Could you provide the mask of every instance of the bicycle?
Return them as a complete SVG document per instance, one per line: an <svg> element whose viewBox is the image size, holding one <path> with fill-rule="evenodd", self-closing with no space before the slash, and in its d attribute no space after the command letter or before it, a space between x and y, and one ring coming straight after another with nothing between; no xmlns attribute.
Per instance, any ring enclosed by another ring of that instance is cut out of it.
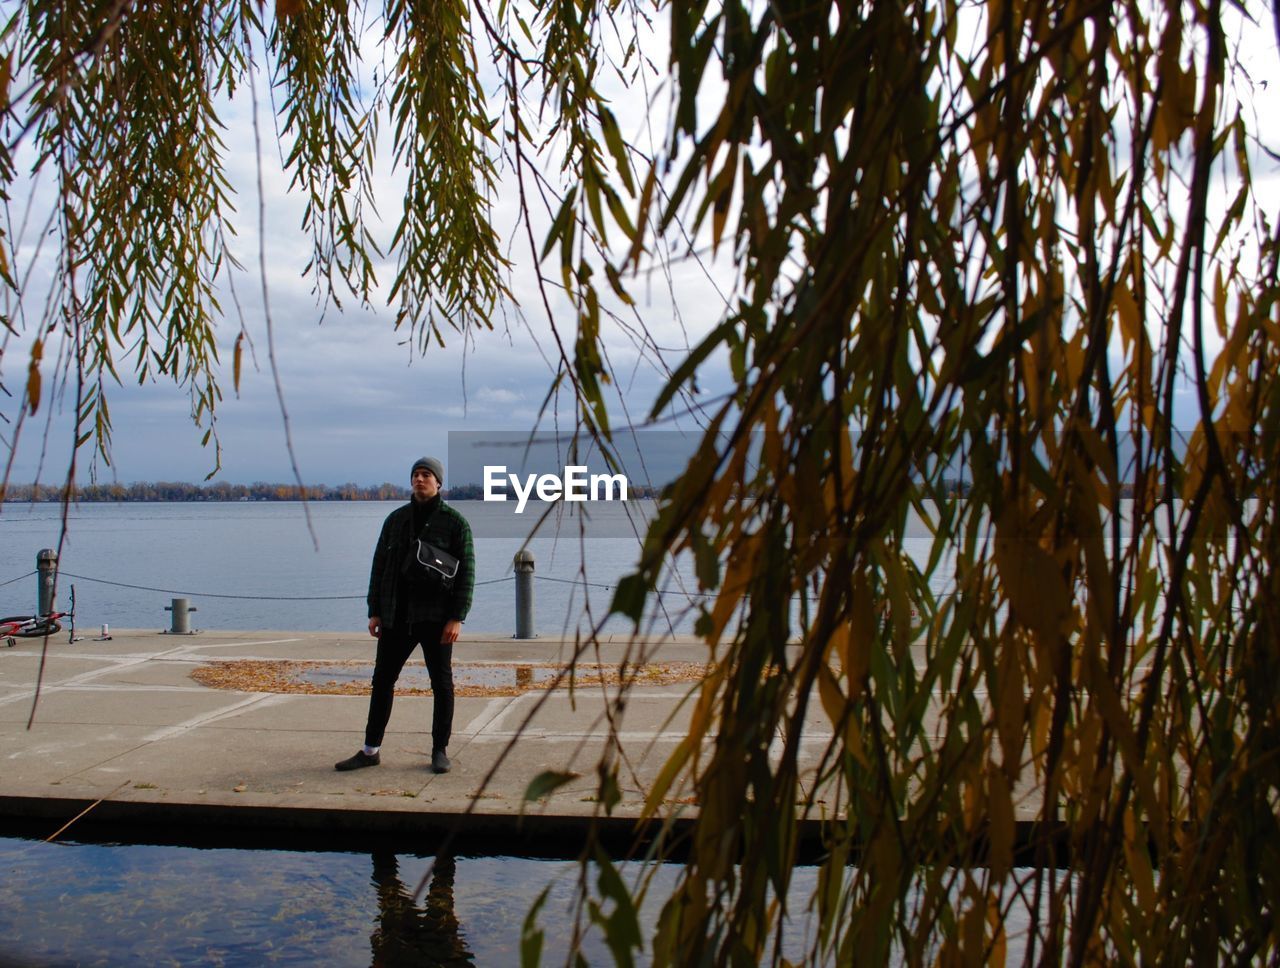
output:
<svg viewBox="0 0 1280 968"><path fill-rule="evenodd" d="M0 618L0 638L4 639L9 647L14 647L16 638L31 638L52 635L62 630L60 620L70 614L66 612L53 612L44 615L34 616L12 616Z"/></svg>
<svg viewBox="0 0 1280 968"><path fill-rule="evenodd" d="M64 612L56 611L34 616L26 615L0 618L0 638L4 639L10 648L15 646L17 637L26 638L47 637L62 630L61 618L69 618L71 629L68 637L71 642L77 641L74 634L75 616L75 585L70 588L71 602L69 610Z"/></svg>

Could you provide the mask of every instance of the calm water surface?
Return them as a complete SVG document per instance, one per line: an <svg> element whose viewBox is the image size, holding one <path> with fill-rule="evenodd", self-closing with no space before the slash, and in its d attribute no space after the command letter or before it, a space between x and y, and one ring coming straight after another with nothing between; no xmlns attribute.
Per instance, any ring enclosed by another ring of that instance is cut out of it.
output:
<svg viewBox="0 0 1280 968"><path fill-rule="evenodd" d="M373 548L383 520L400 502L327 502L310 504L314 543L302 505L293 502L159 503L85 504L72 508L62 552L58 603L65 609L75 585L77 627L96 631L103 623L122 628L169 628L172 619L166 609L173 597L188 597L197 610L190 618L193 629L364 631L366 620L365 596ZM544 637L587 630L604 617L619 579L634 569L646 520L653 514L651 502L592 503L588 520L576 515L549 520L529 539L537 515L513 516L512 503L456 502L472 524L477 556L477 585L467 631L512 635L515 625L513 557L526 541L536 557L535 630ZM61 507L10 503L0 508L0 583L0 614L28 614L36 609L36 579L20 577L34 570L38 550L59 547ZM709 599L698 593L690 562L680 558L671 569L645 629L691 633L697 608ZM904 550L923 565L930 550L925 525L915 521ZM935 578L935 590L944 588L951 576L944 566ZM611 619L607 631L626 631L627 620Z"/></svg>
<svg viewBox="0 0 1280 968"><path fill-rule="evenodd" d="M542 964L563 963L567 951L578 868L573 862L501 857L460 857L433 866L433 858L402 854L199 849L166 846L63 844L0 838L0 964L155 965L323 964L328 965L519 965L522 923L542 889L551 889L537 922L545 934ZM613 963L601 936L588 936L583 953L591 964ZM653 894L664 899L675 882L678 868L667 864L656 873ZM661 900L641 907L642 935L651 940ZM798 871L797 902L811 894L816 878L811 868ZM638 865L621 864L627 883L640 871ZM802 938L797 933L795 957L802 953ZM413 897L425 877L427 890Z"/></svg>
<svg viewBox="0 0 1280 968"><path fill-rule="evenodd" d="M172 619L165 609L174 597L188 597L197 610L190 618L194 629L364 631L366 619L365 597L373 548L383 520L400 502L311 503L314 543L301 504L289 502L85 504L72 508L62 552L58 604L65 609L75 584L77 626L92 631L104 623L123 628L169 628ZM652 507L646 502L593 505L583 540L577 516L556 526L551 520L528 542L536 557L536 631L542 635L557 635L599 620L608 608L616 582L633 568L640 545L635 533ZM467 630L512 635L515 621L512 561L536 520L531 511L516 519L507 506L468 500L455 505L471 520L477 553L477 587ZM34 570L37 551L58 546L61 521L58 505L8 504L0 508L0 582L19 579L0 588L0 614L30 613L36 608L36 579L18 577ZM701 598L680 593L679 585L694 589L691 578L674 574L656 621L682 632L692 629L691 603Z"/></svg>
<svg viewBox="0 0 1280 968"><path fill-rule="evenodd" d="M544 935L541 964L564 964L569 949L579 869L575 862L514 857L463 856L441 860L402 852L316 852L56 843L0 837L0 965L252 965L291 964L349 966L377 965L510 966L520 965L521 927L543 889L549 892L536 922ZM809 964L814 930L807 913L817 882L817 868L799 867L793 875L781 953L794 964ZM660 909L677 882L679 867L669 864L657 867L638 915L644 947L636 962L647 966ZM1021 963L1029 927L1028 890L1012 901L1005 924L1010 965ZM580 950L589 965L615 963L600 933L587 932ZM642 869L638 863L620 862L616 868L634 895ZM1021 868L1012 874L1025 885L1032 872Z"/></svg>

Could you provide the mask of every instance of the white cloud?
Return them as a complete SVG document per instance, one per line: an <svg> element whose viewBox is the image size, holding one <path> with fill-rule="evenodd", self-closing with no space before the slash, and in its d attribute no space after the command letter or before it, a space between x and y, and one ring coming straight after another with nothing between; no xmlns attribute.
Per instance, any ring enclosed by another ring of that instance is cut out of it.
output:
<svg viewBox="0 0 1280 968"><path fill-rule="evenodd" d="M520 402L523 397L509 389L485 386L481 388L476 395L477 401L488 404L512 404Z"/></svg>

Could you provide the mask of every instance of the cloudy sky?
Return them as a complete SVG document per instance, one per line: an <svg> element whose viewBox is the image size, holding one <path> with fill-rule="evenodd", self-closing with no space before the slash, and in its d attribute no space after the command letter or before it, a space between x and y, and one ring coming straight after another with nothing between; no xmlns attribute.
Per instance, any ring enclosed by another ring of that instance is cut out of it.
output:
<svg viewBox="0 0 1280 968"><path fill-rule="evenodd" d="M433 344L423 354L394 329L394 310L384 304L396 267L389 261L377 267L382 296L371 309L323 307L302 271L310 255L310 239L302 230L303 199L288 192L265 81L260 74L257 85L265 224L264 245L269 306L290 433L303 481L321 484L403 482L415 457L428 453L446 456L448 430L532 430L551 383L557 358L523 228L517 229L516 190L508 178L494 200L493 219L515 264L511 281L515 301L499 307L494 331L479 331L467 339L445 328L446 348ZM285 445L284 421L270 369L258 245L258 169L255 163L252 101L246 86L219 110L226 124L227 171L237 193L237 232L233 252L246 269L234 278L235 298L222 297L229 316L218 329L224 392L217 425L222 447L220 479L232 482L288 481L294 478ZM111 466L85 467L89 454L81 451L82 480L201 480L213 468L214 456L190 421L189 394L169 383L126 384L108 393L114 431ZM673 361L718 320L724 302L705 262L687 259L671 265L669 278L635 279L639 317ZM74 400L47 401L22 431L10 480L59 480L67 468ZM620 381L612 405L621 420L624 400L633 419L642 421L663 382L651 348L643 353L617 328L606 338ZM602 85L631 139L647 140L651 121L659 133L665 129L666 100L648 110L644 85L629 87L602 75ZM384 145L377 186L381 239L389 239L400 214L400 184ZM5 386L15 394L24 386L29 330L5 351ZM233 392L230 362L240 325L233 304L241 306L254 352L246 356L239 394ZM574 315L570 306L553 295L552 308L571 353ZM26 187L38 211L53 200L46 180ZM561 393L557 405L561 421L572 420L572 400ZM721 392L728 389L726 373L717 381L714 361L707 383ZM37 233L27 232L19 253L35 253ZM14 400L4 400L0 412L13 418ZM540 246L546 221L533 232ZM492 66L484 82L497 86ZM553 254L549 275L558 274Z"/></svg>
<svg viewBox="0 0 1280 968"><path fill-rule="evenodd" d="M394 314L383 301L370 310L325 311L301 274L311 249L301 229L302 199L287 192L264 79L258 77L259 117L264 136L262 171L266 231L262 238L281 380L299 470L304 482L316 484L403 482L414 458L426 453L446 455L448 430L531 430L551 382L555 353L523 230L516 232L515 186L507 182L495 199L493 217L514 259L513 291L518 303L499 307L496 329L465 340L455 333L444 348L433 345L421 356L393 328ZM259 256L257 171L249 90L244 87L225 109L228 172L238 193L236 257L248 268L234 279L257 365L247 361L238 396L233 391L229 364L239 324L233 312L220 328L224 396L217 426L223 449L219 479L235 482L292 480L282 415L268 363ZM126 385L114 389L109 398L114 425L113 466L85 467L88 455L81 452L81 480L201 480L213 467L214 456L190 421L187 392L170 384ZM729 277L726 246L718 264L685 258L672 263L669 276L634 280L639 315L672 364L720 318ZM58 480L65 473L71 443L70 400L52 401L24 428L11 473L13 481ZM615 329L607 338L611 361L620 376L613 411L642 420L663 381L652 350L642 354L626 334ZM628 86L602 74L601 83L629 137L642 146L667 127L667 93L651 96L654 86ZM1250 69L1255 82L1279 78L1274 34L1255 27L1258 41ZM384 160L378 190L384 240L398 219L398 181ZM22 390L27 345L20 337L6 347L4 381L11 393ZM707 400L730 389L726 366L714 357L699 375ZM562 299L551 306L572 343L573 313ZM1268 172L1254 171L1265 191L1275 192L1274 163ZM377 272L385 294L395 270L385 263ZM665 39L652 37L656 63L665 63ZM572 402L562 395L558 403L561 420L572 419ZM49 185L35 184L28 189L39 207ZM0 412L12 418L14 400L1 400ZM34 252L35 240L28 233L23 251ZM1264 95L1271 100L1280 83L1272 83ZM545 224L534 228L539 245Z"/></svg>

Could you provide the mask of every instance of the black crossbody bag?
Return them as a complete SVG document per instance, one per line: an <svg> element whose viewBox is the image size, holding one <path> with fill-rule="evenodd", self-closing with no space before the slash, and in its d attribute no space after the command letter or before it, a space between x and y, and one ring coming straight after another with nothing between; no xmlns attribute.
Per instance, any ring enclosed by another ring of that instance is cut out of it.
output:
<svg viewBox="0 0 1280 968"><path fill-rule="evenodd" d="M430 571L438 572L446 581L454 580L459 568L459 560L453 556L422 538L418 538L417 542L416 557L418 563Z"/></svg>
<svg viewBox="0 0 1280 968"><path fill-rule="evenodd" d="M418 563L430 572L436 572L447 582L451 582L455 578L459 568L459 559L421 537L417 538L415 556ZM427 534L432 520L428 520L424 525L422 534Z"/></svg>

